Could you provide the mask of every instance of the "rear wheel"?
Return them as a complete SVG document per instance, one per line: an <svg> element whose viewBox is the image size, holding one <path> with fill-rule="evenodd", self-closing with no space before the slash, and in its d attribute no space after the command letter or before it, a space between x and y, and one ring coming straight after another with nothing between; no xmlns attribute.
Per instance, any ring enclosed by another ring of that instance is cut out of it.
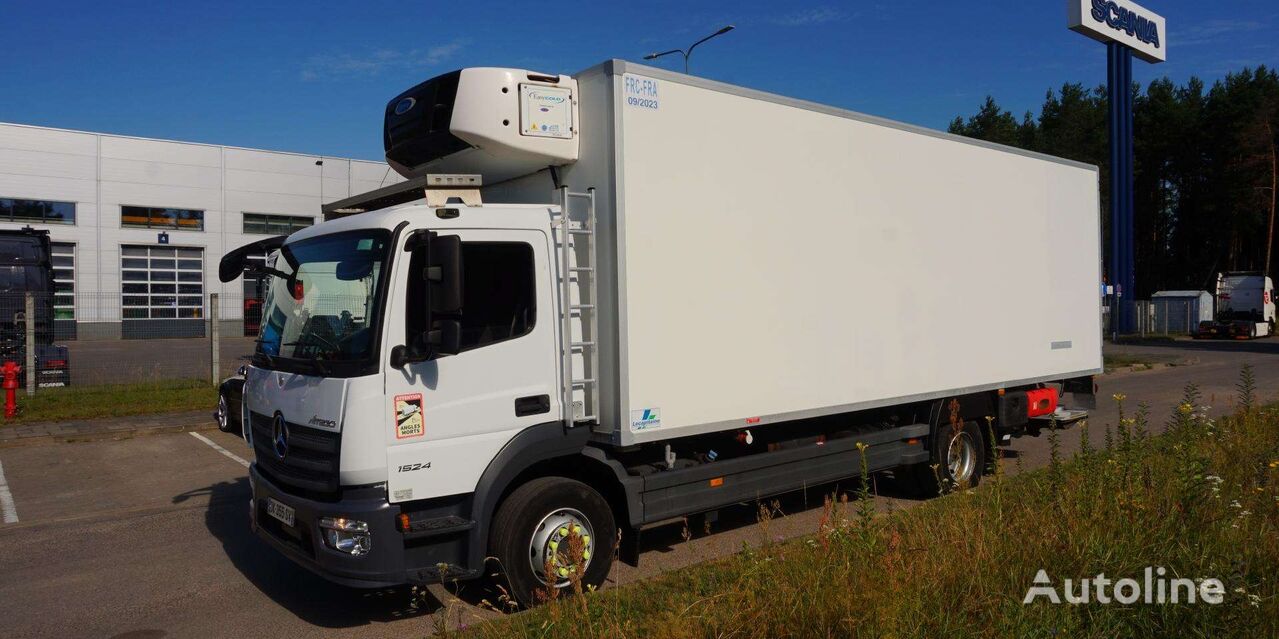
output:
<svg viewBox="0 0 1279 639"><path fill-rule="evenodd" d="M977 423L973 420L957 425L940 425L930 439L930 463L916 465L913 470L917 490L924 496L932 496L953 490L977 486L986 464L986 442Z"/></svg>
<svg viewBox="0 0 1279 639"><path fill-rule="evenodd" d="M571 588L574 579L579 579L583 589L600 586L607 577L616 533L616 525L609 505L600 494L581 482L561 477L546 477L532 480L512 492L503 502L494 517L490 542L490 551L499 561L510 588L510 594L524 606L532 606L545 600L553 590Z"/></svg>

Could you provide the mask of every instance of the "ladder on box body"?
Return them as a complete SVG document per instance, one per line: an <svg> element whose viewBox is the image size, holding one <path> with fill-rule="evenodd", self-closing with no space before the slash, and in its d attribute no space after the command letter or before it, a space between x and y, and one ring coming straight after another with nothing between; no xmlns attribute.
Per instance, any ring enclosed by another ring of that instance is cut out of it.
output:
<svg viewBox="0 0 1279 639"><path fill-rule="evenodd" d="M558 188L560 211L559 218L560 262L559 295L561 375L561 403L565 427L572 427L580 423L599 423L599 352L595 189L591 188L585 193L570 192L567 186ZM579 223L573 223L570 205L574 198L585 200L587 207L586 219ZM574 355L580 353L585 367L581 377L576 377L573 364ZM573 315L576 311L581 325L581 340L574 342ZM574 403L575 391L578 387L582 389L584 400L580 413ZM578 301L574 304L572 286L574 275L577 282ZM584 251L579 252L575 238L585 238ZM571 259L575 254L579 259Z"/></svg>

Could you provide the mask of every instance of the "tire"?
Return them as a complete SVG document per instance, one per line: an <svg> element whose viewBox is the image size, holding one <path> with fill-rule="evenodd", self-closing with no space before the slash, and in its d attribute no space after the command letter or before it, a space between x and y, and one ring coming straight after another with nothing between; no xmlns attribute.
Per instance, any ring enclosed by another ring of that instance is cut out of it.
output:
<svg viewBox="0 0 1279 639"><path fill-rule="evenodd" d="M987 443L976 421L966 421L958 429L949 424L940 425L929 439L930 460L929 464L918 464L912 468L916 490L922 496L929 497L942 494L957 485L961 488L976 487L986 467ZM932 467L935 463L938 467L935 473Z"/></svg>
<svg viewBox="0 0 1279 639"><path fill-rule="evenodd" d="M545 477L532 480L513 491L500 505L493 520L490 538L490 554L497 559L508 583L510 595L526 608L545 600L551 586L545 583L545 570L539 566L535 571L534 564L549 557L557 557L560 575L553 587L571 590L571 582L562 576L574 567L562 550L555 550L560 542L569 539L562 533L579 526L586 549L582 556L586 563L581 583L583 589L601 586L609 572L617 530L611 508L600 494L581 482L561 477Z"/></svg>
<svg viewBox="0 0 1279 639"><path fill-rule="evenodd" d="M219 392L218 405L215 415L215 419L219 430L223 432L231 432L233 425L229 410L228 402L225 394Z"/></svg>

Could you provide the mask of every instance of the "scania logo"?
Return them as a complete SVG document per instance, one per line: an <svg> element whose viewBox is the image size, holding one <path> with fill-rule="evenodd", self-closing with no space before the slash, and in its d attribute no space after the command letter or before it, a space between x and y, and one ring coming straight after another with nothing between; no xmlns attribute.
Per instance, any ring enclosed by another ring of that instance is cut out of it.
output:
<svg viewBox="0 0 1279 639"><path fill-rule="evenodd" d="M416 102L415 98L409 97L401 100L394 106L394 115L402 115L408 112L415 106Z"/></svg>
<svg viewBox="0 0 1279 639"><path fill-rule="evenodd" d="M286 456L288 452L288 444L289 434L287 425L282 415L277 413L274 418L273 422L272 439L273 450L279 459L283 460Z"/></svg>

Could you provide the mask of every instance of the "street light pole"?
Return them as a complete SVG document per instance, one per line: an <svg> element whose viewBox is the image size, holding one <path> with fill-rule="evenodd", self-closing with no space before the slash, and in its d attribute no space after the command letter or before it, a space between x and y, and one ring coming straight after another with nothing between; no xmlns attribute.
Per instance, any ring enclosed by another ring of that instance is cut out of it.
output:
<svg viewBox="0 0 1279 639"><path fill-rule="evenodd" d="M680 53L684 59L685 74L689 74L689 59L695 47L713 38L731 31L735 28L733 25L728 25L692 44L687 50L681 49L674 49L658 53L654 53L644 56L643 60L650 60L674 53Z"/></svg>

